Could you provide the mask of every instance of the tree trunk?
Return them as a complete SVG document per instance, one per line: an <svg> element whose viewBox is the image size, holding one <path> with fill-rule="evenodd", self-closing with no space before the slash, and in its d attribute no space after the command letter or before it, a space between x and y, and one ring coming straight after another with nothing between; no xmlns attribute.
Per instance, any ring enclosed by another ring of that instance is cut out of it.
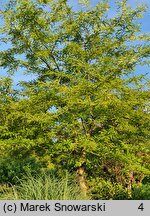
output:
<svg viewBox="0 0 150 216"><path fill-rule="evenodd" d="M77 169L77 181L80 187L82 195L86 198L87 194L88 188L86 180L86 175L84 174L86 174L85 170L86 162L86 154L84 148L81 149L81 154L80 158L82 162L82 163Z"/></svg>
<svg viewBox="0 0 150 216"><path fill-rule="evenodd" d="M127 187L128 191L128 199L131 199L132 197L132 185L134 182L134 176L133 171L131 171L129 177L129 182Z"/></svg>
<svg viewBox="0 0 150 216"><path fill-rule="evenodd" d="M87 197L88 187L86 181L85 172L85 168L83 164L82 166L78 167L77 170L77 175L78 183L80 187L82 195L86 198Z"/></svg>

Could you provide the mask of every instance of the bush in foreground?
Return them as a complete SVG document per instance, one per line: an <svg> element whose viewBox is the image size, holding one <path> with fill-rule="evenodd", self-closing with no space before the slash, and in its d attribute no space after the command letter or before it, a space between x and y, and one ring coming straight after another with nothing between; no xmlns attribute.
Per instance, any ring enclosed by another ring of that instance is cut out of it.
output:
<svg viewBox="0 0 150 216"><path fill-rule="evenodd" d="M135 185L133 188L132 197L133 200L150 200L150 185L146 184L145 185L141 185L139 186Z"/></svg>
<svg viewBox="0 0 150 216"><path fill-rule="evenodd" d="M111 181L103 179L93 179L93 181L91 181L91 193L92 199L99 200L123 200L128 199L128 197L127 188L124 188L121 184L113 183Z"/></svg>

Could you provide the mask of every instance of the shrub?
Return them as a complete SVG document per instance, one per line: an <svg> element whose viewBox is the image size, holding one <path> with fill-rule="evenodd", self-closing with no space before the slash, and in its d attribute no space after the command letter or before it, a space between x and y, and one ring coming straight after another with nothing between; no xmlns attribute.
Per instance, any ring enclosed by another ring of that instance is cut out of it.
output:
<svg viewBox="0 0 150 216"><path fill-rule="evenodd" d="M99 200L106 200L115 199L122 200L127 199L128 195L127 193L127 189L122 186L121 184L113 183L112 182L108 180L102 179L97 178L97 179L92 180L90 184L91 188L91 193L92 199Z"/></svg>
<svg viewBox="0 0 150 216"><path fill-rule="evenodd" d="M148 184L144 184L139 186L138 185L134 185L133 187L132 194L132 199L135 200L150 200L150 185Z"/></svg>
<svg viewBox="0 0 150 216"><path fill-rule="evenodd" d="M18 178L20 179L24 176L22 175L26 175L27 172L31 172L33 176L41 170L41 168L40 164L36 163L37 162L33 159L29 159L31 158L19 160L10 158L5 158L7 159L1 159L0 162L0 183L3 182L9 183L12 184L16 184L18 180Z"/></svg>

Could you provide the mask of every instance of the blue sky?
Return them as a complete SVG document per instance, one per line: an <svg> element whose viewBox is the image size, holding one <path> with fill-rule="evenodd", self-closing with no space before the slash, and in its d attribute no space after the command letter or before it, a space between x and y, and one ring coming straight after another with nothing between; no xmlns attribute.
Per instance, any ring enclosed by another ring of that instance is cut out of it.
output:
<svg viewBox="0 0 150 216"><path fill-rule="evenodd" d="M129 4L134 7L135 7L136 4L141 3L147 4L148 8L147 12L144 14L144 18L140 20L141 24L141 29L143 33L149 32L150 28L150 0L128 0ZM32 75L25 75L19 71L14 75L13 80L14 78L14 85L15 85L21 80L30 80L35 77ZM150 78L149 68L145 66L138 66L136 70L138 74L145 73L145 72L149 74L148 77ZM115 0L109 0L110 5L111 7L109 11L109 15L112 16L115 14ZM79 10L79 7L78 0L69 0L69 4L73 7L74 10ZM8 0L0 0L0 9L3 8L3 7L7 1ZM92 6L94 6L101 0L92 0L90 1ZM0 69L0 76L2 76L6 74L6 70ZM7 48L8 47L5 47L0 44L0 50ZM0 25L2 24L2 20L0 20Z"/></svg>

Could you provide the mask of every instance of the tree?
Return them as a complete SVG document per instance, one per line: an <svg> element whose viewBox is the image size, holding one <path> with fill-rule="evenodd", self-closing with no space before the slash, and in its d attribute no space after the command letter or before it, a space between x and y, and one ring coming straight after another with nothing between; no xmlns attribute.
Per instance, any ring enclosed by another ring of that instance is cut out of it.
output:
<svg viewBox="0 0 150 216"><path fill-rule="evenodd" d="M107 1L101 1L93 8L87 7L85 10L75 11L68 5L68 0L48 1L50 0L15 0L10 1L6 9L3 13L5 23L2 31L4 35L3 41L11 43L11 47L5 51L1 52L1 66L7 68L9 72L14 72L19 69L36 75L35 80L22 83L24 99L22 100L24 104L22 109L27 111L21 113L22 119L28 119L26 112L30 115L30 122L24 123L22 127L31 132L35 131L31 136L26 133L21 133L19 129L15 130L18 136L26 137L39 145L40 140L42 140L42 147L49 155L48 159L52 162L57 169L66 169L72 172L76 170L78 177L78 181L84 194L86 194L88 189L88 182L92 178L96 179L101 177L109 179L113 182L121 182L121 184L127 186L130 193L132 183L140 181L149 173L148 160L149 162L149 149L150 113L145 112L145 108L149 102L150 96L145 75L139 76L134 71L137 65L145 64L149 54L148 36L141 34L138 20L142 15L145 10L145 6L141 5L133 9L128 4L126 0L117 3L118 9L117 15L113 18L109 18L108 13L109 5Z"/></svg>
<svg viewBox="0 0 150 216"><path fill-rule="evenodd" d="M36 118L32 119L35 112L32 111L29 105L30 102L26 99L21 97L19 90L15 90L12 85L13 81L10 77L1 77L0 80L0 182L16 183L17 178L15 178L16 176L20 178L25 173L30 170L32 174L36 173L40 171L41 167L43 168L49 164L46 160L46 150L42 148L43 143L40 137L40 132L42 129L42 120L38 121L44 117L39 114L37 108L36 111L35 117ZM39 136L39 141L36 136L37 132ZM39 157L41 158L39 162Z"/></svg>

